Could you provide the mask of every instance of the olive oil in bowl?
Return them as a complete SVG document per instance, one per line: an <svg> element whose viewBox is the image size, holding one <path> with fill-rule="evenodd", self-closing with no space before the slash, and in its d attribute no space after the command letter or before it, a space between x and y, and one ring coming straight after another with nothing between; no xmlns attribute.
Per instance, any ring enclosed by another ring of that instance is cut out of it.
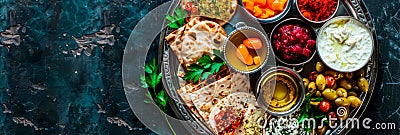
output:
<svg viewBox="0 0 400 135"><path fill-rule="evenodd" d="M295 72L285 67L276 67L270 69L263 74L257 83L256 89L257 91L257 100L261 107L271 114L277 116L282 116L290 114L299 108L304 98L305 89L304 85L301 80L301 77Z"/></svg>

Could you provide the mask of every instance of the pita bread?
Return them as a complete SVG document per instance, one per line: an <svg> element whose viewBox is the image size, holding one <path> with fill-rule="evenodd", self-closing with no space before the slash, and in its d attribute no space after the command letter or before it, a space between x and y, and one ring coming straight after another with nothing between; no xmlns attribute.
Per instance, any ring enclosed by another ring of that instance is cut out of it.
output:
<svg viewBox="0 0 400 135"><path fill-rule="evenodd" d="M208 124L209 115L213 106L220 102L220 100L233 93L240 92L251 93L251 88L250 83L246 75L238 73L232 73L232 74L220 79L211 83L205 81L197 85L187 85L183 87L177 91L178 93L185 102L187 106L196 108L198 113L203 119Z"/></svg>
<svg viewBox="0 0 400 135"><path fill-rule="evenodd" d="M181 39L187 32L187 31L195 25L199 23L200 21L201 23L201 18L199 17L193 17L195 18L191 18L191 20L182 27L177 30L176 30L172 32L165 38L168 44L180 44L177 42L181 42L180 38Z"/></svg>
<svg viewBox="0 0 400 135"><path fill-rule="evenodd" d="M214 107L213 106L209 115L210 116L209 121L210 126L211 126L214 131L218 132L216 127L217 123L215 121L214 116L215 116L221 111L227 110L228 106L229 107L233 108L234 111L235 109L237 113L244 112L243 117L247 117L252 114L255 110L256 109L255 107L257 103L255 96L253 94L246 92L237 92L231 94L224 98L217 104ZM240 126L235 132L240 133L244 132L243 127L244 126Z"/></svg>
<svg viewBox="0 0 400 135"><path fill-rule="evenodd" d="M201 57L205 54L213 55L213 50L222 50L223 43L226 38L226 33L224 29L218 23L210 21L199 21L200 19L196 18L191 20L188 24L171 33L171 34L166 37L166 39L181 64L185 66L189 66L190 64L194 63Z"/></svg>

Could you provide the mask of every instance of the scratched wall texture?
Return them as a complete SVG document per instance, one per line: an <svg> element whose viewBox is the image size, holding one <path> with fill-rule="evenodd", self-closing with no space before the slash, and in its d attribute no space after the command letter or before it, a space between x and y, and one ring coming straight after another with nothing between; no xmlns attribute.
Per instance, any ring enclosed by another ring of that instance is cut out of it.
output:
<svg viewBox="0 0 400 135"><path fill-rule="evenodd" d="M137 22L150 10L166 0L84 0L67 0L63 1L49 0L0 0L0 70L0 135L38 134L42 135L71 134L117 134L154 134L143 126L135 117L131 111L124 95L121 77L121 65L123 50L128 37ZM393 122L397 124L397 130L352 130L351 134L399 134L400 120L400 67L400 0L365 0L368 7L373 17L379 40L380 58L379 77L376 89L364 116L370 118L375 122Z"/></svg>
<svg viewBox="0 0 400 135"><path fill-rule="evenodd" d="M124 47L131 32L136 24L147 12L163 2L159 0L132 0L128 1L116 0L31 0L0 0L0 53L0 135L39 134L37 135L80 134L102 135L107 134L153 134L138 121L130 109L124 94L121 75L122 58Z"/></svg>

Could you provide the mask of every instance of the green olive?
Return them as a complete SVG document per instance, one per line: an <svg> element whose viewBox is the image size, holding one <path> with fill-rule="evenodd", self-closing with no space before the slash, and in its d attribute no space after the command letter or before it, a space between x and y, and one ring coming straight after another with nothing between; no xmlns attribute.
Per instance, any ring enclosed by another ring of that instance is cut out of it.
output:
<svg viewBox="0 0 400 135"><path fill-rule="evenodd" d="M318 102L310 101L310 104L316 106L317 106L321 103L319 102Z"/></svg>
<svg viewBox="0 0 400 135"><path fill-rule="evenodd" d="M367 80L365 79L367 78L361 77L360 79L359 77L358 83L357 81L359 89L363 92L367 92L369 88L369 84Z"/></svg>
<svg viewBox="0 0 400 135"><path fill-rule="evenodd" d="M322 95L320 91L316 91L315 95L318 97L321 97Z"/></svg>
<svg viewBox="0 0 400 135"><path fill-rule="evenodd" d="M339 80L339 82L340 86L346 89L346 90L350 90L352 87L351 83L347 80L346 79L343 79Z"/></svg>
<svg viewBox="0 0 400 135"><path fill-rule="evenodd" d="M324 90L326 85L326 81L324 75L320 74L319 74L316 79L316 84L318 89L320 90Z"/></svg>
<svg viewBox="0 0 400 135"><path fill-rule="evenodd" d="M317 130L317 134L320 135L324 135L325 134L327 130L327 126L324 125L322 128L318 128Z"/></svg>
<svg viewBox="0 0 400 135"><path fill-rule="evenodd" d="M347 93L348 96L353 96L357 97L358 96L356 92L354 91L348 91L348 95Z"/></svg>
<svg viewBox="0 0 400 135"><path fill-rule="evenodd" d="M317 72L321 73L322 72L324 71L326 67L325 66L322 62L318 62L316 63L316 67L315 67Z"/></svg>
<svg viewBox="0 0 400 135"><path fill-rule="evenodd" d="M305 87L308 87L309 81L307 78L303 78L303 82Z"/></svg>
<svg viewBox="0 0 400 135"><path fill-rule="evenodd" d="M348 96L347 91L343 88L338 88L336 91L337 95L340 97L345 97L346 98Z"/></svg>
<svg viewBox="0 0 400 135"><path fill-rule="evenodd" d="M338 96L335 90L333 90L329 88L325 89L322 93L322 94L326 99L331 100L335 100Z"/></svg>
<svg viewBox="0 0 400 135"><path fill-rule="evenodd" d="M349 101L348 99L344 97L340 97L338 98L334 101L337 106L342 106L347 107L351 105L350 99Z"/></svg>
<svg viewBox="0 0 400 135"><path fill-rule="evenodd" d="M353 72L346 72L348 73L344 73L345 78L350 80L351 79L353 78Z"/></svg>
<svg viewBox="0 0 400 135"><path fill-rule="evenodd" d="M344 121L348 118L349 110L348 106L347 108L346 106L345 110L342 110L346 112L342 114L344 115L338 115L339 120Z"/></svg>
<svg viewBox="0 0 400 135"><path fill-rule="evenodd" d="M351 105L351 107L354 107L355 108L360 106L362 102L358 97L353 96L349 96L347 99L350 101Z"/></svg>
<svg viewBox="0 0 400 135"><path fill-rule="evenodd" d="M366 74L365 69L360 69L360 70L356 72L356 76L361 77L365 77Z"/></svg>
<svg viewBox="0 0 400 135"><path fill-rule="evenodd" d="M332 76L337 80L338 80L344 77L343 73L338 72L333 70L329 70L325 72L325 75L329 75Z"/></svg>
<svg viewBox="0 0 400 135"><path fill-rule="evenodd" d="M308 92L311 93L315 93L316 89L317 89L316 86L315 82L310 82L308 85Z"/></svg>

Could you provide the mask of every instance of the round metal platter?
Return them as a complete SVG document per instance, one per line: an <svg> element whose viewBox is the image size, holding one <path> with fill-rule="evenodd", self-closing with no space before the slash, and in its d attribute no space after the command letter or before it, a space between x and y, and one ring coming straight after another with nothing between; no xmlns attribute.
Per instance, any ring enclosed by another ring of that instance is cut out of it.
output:
<svg viewBox="0 0 400 135"><path fill-rule="evenodd" d="M185 128L190 128L189 131L195 131L195 134L214 134L212 130L207 127L184 103L176 91L181 87L179 78L177 74L180 64L176 57L170 49L165 40L163 40L172 30L165 28L160 34L159 57L159 62L161 62L161 71L163 75L162 80L165 89L171 98L173 102L168 102L178 118L190 122ZM372 57L371 57L366 69L367 73L366 77L370 84L369 91L358 96L363 101L360 107L350 110L348 118L360 118L367 106L373 92L378 70L377 66L378 60L378 45L375 31L371 16L362 0L340 0L338 11L335 16L350 16L355 18L367 25L373 34L374 42L374 48ZM276 24L288 18L298 18L308 22L301 17L296 8L293 1L292 3L292 7L285 17L273 23L261 24L262 28L260 30L265 32L267 36L268 36ZM231 24L235 24L238 20L242 21L247 18L241 18L237 16L248 16L242 7L238 5L236 13L230 23L228 22L224 27L227 33L231 32L235 29ZM303 77L307 77L309 72L313 69L316 62L321 60L317 54L312 60L304 65L304 70L299 74ZM351 128L347 126L340 127L333 129L332 128L328 134L345 134L351 130ZM181 0L175 0L167 13L171 14L176 8L180 6ZM317 32L323 24L316 24L310 23L310 24ZM277 62L275 66L288 66ZM247 17L249 21L257 21L249 17ZM274 59L274 55L270 55L268 59ZM241 4L240 0L237 2ZM260 71L265 71L266 69ZM167 23L168 21L163 22Z"/></svg>

